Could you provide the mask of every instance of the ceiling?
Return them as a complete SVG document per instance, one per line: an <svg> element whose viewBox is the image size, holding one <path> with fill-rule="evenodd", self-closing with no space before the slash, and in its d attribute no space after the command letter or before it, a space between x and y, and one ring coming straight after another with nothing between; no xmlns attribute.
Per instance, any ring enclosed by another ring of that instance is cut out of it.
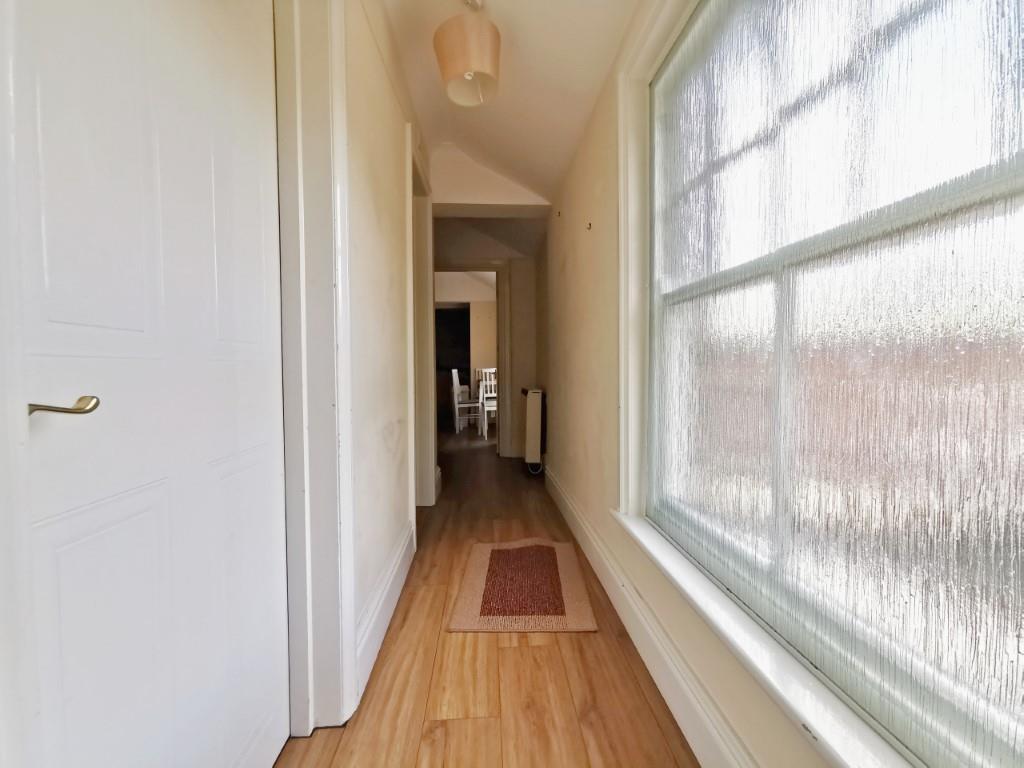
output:
<svg viewBox="0 0 1024 768"><path fill-rule="evenodd" d="M527 257L539 255L544 244L547 230L547 221L540 219L479 218L461 219L466 225L472 227L507 246L520 255Z"/></svg>
<svg viewBox="0 0 1024 768"><path fill-rule="evenodd" d="M433 31L445 19L468 10L461 0L384 0L399 48L406 80L426 143L431 150L450 141L476 161L512 179L550 200L566 171L617 52L637 0L485 0L483 12L497 24L502 36L499 89L493 102L474 108L460 108L447 100L432 48Z"/></svg>
<svg viewBox="0 0 1024 768"><path fill-rule="evenodd" d="M536 219L439 218L434 220L434 256L436 269L479 269L480 265L501 265L513 261L542 255L546 234L546 221Z"/></svg>

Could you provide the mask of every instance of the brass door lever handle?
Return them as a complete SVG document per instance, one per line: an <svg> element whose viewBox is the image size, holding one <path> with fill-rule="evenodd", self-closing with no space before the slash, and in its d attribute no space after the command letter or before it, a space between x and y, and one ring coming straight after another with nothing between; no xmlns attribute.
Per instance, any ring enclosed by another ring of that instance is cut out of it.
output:
<svg viewBox="0 0 1024 768"><path fill-rule="evenodd" d="M85 395L78 398L74 405L70 408L41 404L32 403L28 404L28 411L30 415L38 411L52 412L57 413L78 415L89 414L96 410L100 404L100 399L92 395Z"/></svg>

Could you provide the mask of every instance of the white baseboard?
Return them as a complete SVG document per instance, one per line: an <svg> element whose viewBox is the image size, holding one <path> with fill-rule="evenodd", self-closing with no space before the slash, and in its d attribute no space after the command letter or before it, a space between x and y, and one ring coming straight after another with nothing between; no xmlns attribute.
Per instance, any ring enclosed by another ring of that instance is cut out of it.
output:
<svg viewBox="0 0 1024 768"><path fill-rule="evenodd" d="M579 506L551 468L546 468L546 486L580 544L620 617L656 684L701 764L709 766L736 766L740 768L755 768L758 764L696 675L651 608L637 591L608 547L581 512Z"/></svg>
<svg viewBox="0 0 1024 768"><path fill-rule="evenodd" d="M357 623L357 660L358 689L360 698L368 680L396 606L410 567L415 550L414 530L411 525L393 552L387 567L378 582Z"/></svg>

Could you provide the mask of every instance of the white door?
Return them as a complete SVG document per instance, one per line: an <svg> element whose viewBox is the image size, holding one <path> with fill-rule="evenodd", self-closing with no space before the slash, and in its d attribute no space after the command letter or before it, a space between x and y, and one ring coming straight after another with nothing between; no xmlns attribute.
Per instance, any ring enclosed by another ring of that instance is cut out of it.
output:
<svg viewBox="0 0 1024 768"><path fill-rule="evenodd" d="M20 563L29 612L22 633L34 657L25 675L29 762L45 766L270 766L288 734L288 699L273 26L272 0L0 0L8 30L0 30L3 60L12 73L1 92L13 136L2 136L14 181L10 270L0 274L20 281L15 370L0 397L67 407L81 395L96 395L102 403L91 415L24 414L22 492L13 519L27 546Z"/></svg>

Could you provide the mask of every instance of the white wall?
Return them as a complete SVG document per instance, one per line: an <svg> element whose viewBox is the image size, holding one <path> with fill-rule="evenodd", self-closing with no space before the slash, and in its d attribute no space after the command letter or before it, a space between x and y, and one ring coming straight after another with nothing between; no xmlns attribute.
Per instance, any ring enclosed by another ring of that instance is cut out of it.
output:
<svg viewBox="0 0 1024 768"><path fill-rule="evenodd" d="M539 334L545 337L542 383L548 391L548 441L547 460L549 487L569 518L578 517L574 529L592 539L588 552L611 594L642 596L658 632L669 640L670 654L688 666L721 722L728 723L754 766L823 766L823 760L802 735L799 727L769 696L695 610L613 518L610 511L619 507L619 466L618 183L617 104L614 72L596 107L550 216L547 259L541 270L545 305L538 315L545 324ZM650 637L635 636L635 640L671 704L679 699L672 674L661 674L652 662ZM695 723L680 722L684 731L694 732Z"/></svg>
<svg viewBox="0 0 1024 768"><path fill-rule="evenodd" d="M394 81L382 52L390 50L387 25L374 27L369 11L377 4L371 0L347 0L345 25L348 159L348 306L351 364L351 465L355 566L355 600L360 686L364 685L394 605L411 556L413 511L410 507L410 424L409 391L413 372L408 365L409 339L409 227L412 162L406 147L406 114Z"/></svg>
<svg viewBox="0 0 1024 768"><path fill-rule="evenodd" d="M493 301L475 301L470 303L469 311L470 319L470 354L471 384L476 387L476 370L483 368L494 368L498 366L497 340L497 303Z"/></svg>
<svg viewBox="0 0 1024 768"><path fill-rule="evenodd" d="M510 305L511 371L512 452L506 455L520 457L525 454L525 433L526 399L521 393L522 388L528 389L536 386L537 313L536 306L536 260L532 257L524 259L509 260Z"/></svg>

